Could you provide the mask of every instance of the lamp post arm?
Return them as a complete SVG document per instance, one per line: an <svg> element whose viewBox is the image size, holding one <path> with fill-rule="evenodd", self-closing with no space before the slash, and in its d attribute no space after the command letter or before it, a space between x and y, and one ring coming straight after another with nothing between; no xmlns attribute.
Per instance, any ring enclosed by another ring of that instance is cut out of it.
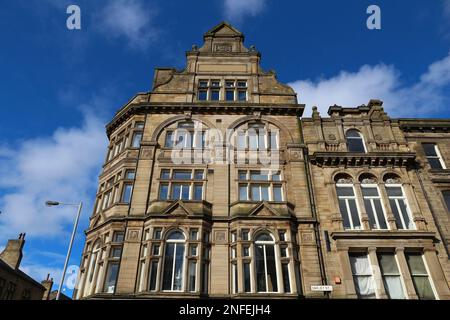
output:
<svg viewBox="0 0 450 320"><path fill-rule="evenodd" d="M78 210L73 229L67 254L66 257L64 266L59 287L56 298L57 301L58 299L59 301L62 288L64 281L68 263L69 261L72 248L74 239L76 232L81 212L82 207L82 203L81 201L78 205Z"/></svg>

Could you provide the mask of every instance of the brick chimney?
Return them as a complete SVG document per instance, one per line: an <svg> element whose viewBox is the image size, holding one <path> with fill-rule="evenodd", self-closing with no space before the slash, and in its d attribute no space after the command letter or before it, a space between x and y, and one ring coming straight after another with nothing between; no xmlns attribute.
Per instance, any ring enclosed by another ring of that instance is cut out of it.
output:
<svg viewBox="0 0 450 320"><path fill-rule="evenodd" d="M53 278L50 278L50 274L48 274L47 277L48 278L40 283L45 287L45 292L44 292L42 300L48 300L52 289L53 283Z"/></svg>
<svg viewBox="0 0 450 320"><path fill-rule="evenodd" d="M14 239L8 240L7 246L6 247L0 255L0 259L2 260L14 269L18 269L20 265L22 258L23 254L22 251L25 241L25 233L20 233L19 237L18 239Z"/></svg>

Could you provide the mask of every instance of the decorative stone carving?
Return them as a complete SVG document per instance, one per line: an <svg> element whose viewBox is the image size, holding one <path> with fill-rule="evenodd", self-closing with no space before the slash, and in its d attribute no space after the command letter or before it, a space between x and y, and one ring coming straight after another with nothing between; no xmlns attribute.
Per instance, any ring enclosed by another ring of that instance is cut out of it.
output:
<svg viewBox="0 0 450 320"><path fill-rule="evenodd" d="M352 184L353 182L353 180L352 179L348 177L349 178L339 178L337 181L338 184Z"/></svg>
<svg viewBox="0 0 450 320"><path fill-rule="evenodd" d="M328 137L328 139L333 141L336 140L336 136L333 134L329 134Z"/></svg>
<svg viewBox="0 0 450 320"><path fill-rule="evenodd" d="M380 141L382 140L382 136L379 134L377 134L374 136L375 140Z"/></svg>
<svg viewBox="0 0 450 320"><path fill-rule="evenodd" d="M228 43L217 43L219 44L215 44L214 51L217 52L232 52L232 44Z"/></svg>
<svg viewBox="0 0 450 320"><path fill-rule="evenodd" d="M219 231L215 231L215 235L214 238L216 243L226 243L226 236L225 231L221 230Z"/></svg>

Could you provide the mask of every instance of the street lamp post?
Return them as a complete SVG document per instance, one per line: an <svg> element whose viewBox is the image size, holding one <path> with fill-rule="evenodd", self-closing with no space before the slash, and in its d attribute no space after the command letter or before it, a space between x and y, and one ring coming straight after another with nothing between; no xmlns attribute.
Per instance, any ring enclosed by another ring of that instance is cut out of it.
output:
<svg viewBox="0 0 450 320"><path fill-rule="evenodd" d="M74 239L76 232L82 207L82 201L78 204L63 203L55 201L46 201L46 205L49 206L67 205L68 206L78 206L78 210L73 229L70 241L68 250L65 261L61 279L59 286L58 292L57 293L56 300L59 300L67 268L73 244Z"/></svg>

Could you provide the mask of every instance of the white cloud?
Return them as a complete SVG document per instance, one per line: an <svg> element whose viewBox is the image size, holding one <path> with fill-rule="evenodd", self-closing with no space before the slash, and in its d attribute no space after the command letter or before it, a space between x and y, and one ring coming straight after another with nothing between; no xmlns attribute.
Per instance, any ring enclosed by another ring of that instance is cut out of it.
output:
<svg viewBox="0 0 450 320"><path fill-rule="evenodd" d="M248 15L251 16L255 16L261 13L264 9L266 4L266 0L225 0L224 5L225 17L232 22L238 23L242 21L243 17Z"/></svg>
<svg viewBox="0 0 450 320"><path fill-rule="evenodd" d="M83 211L83 216L87 217L91 208L92 191L95 187L106 147L106 138L104 130L104 122L94 115L85 112L84 124L80 127L57 129L52 136L36 138L23 141L9 147L8 152L0 153L0 207L2 212L0 222L0 243L4 243L9 238L14 238L21 232L27 232L27 240L31 237L46 238L65 235L72 224L76 210L74 207L45 207L45 200L55 200L63 202L72 202L83 201L86 205Z"/></svg>
<svg viewBox="0 0 450 320"><path fill-rule="evenodd" d="M449 89L450 83L450 54L444 58L431 64L426 72L412 85L405 85L401 83L400 72L393 66L379 64L374 66L364 65L356 72L342 71L337 75L327 79L313 80L309 79L295 81L290 84L298 94L299 103L305 103L307 108L305 115L310 115L312 106L317 106L322 115L325 116L329 106L334 104L352 107L367 103L372 98L383 100L385 110L392 116L418 117L423 116L432 116L441 112L447 110L448 96L445 91Z"/></svg>
<svg viewBox="0 0 450 320"><path fill-rule="evenodd" d="M101 32L106 35L113 38L125 38L131 48L138 49L144 49L155 40L158 34L158 30L153 25L153 20L157 13L156 8L142 0L118 0L111 1L101 10L101 14L97 17L99 22L98 27Z"/></svg>

